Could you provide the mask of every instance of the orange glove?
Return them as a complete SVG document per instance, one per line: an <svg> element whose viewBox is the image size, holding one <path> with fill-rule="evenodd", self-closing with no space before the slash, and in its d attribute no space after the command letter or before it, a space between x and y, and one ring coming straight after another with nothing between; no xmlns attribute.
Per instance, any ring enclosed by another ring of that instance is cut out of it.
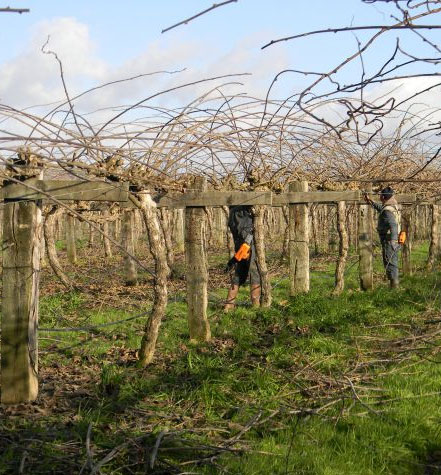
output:
<svg viewBox="0 0 441 475"><path fill-rule="evenodd" d="M249 258L250 256L250 245L244 242L240 247L236 253L235 253L234 257L236 260L238 262L245 259L245 260Z"/></svg>
<svg viewBox="0 0 441 475"><path fill-rule="evenodd" d="M250 245L246 243L243 243L235 254L228 262L225 269L225 272L229 272L238 262L248 259L250 256Z"/></svg>
<svg viewBox="0 0 441 475"><path fill-rule="evenodd" d="M401 246L402 245L406 242L406 233L405 231L401 231L399 234L398 238L398 242Z"/></svg>

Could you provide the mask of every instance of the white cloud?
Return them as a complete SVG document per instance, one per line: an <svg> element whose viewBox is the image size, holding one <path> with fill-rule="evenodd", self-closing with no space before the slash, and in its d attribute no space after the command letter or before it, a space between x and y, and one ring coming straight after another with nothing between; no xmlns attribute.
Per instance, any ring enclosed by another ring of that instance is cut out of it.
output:
<svg viewBox="0 0 441 475"><path fill-rule="evenodd" d="M114 106L133 102L152 93L181 84L219 75L249 72L253 76L246 79L246 86L234 89L263 97L274 74L287 65L287 57L282 54L267 54L258 48L267 34L263 32L241 40L232 50L225 52L221 46L208 44L202 40L176 43L154 41L148 45L142 54L128 59L121 65L112 67L98 57L96 45L92 41L88 26L72 18L59 18L36 25L24 51L18 56L0 66L0 97L2 102L15 107L25 107L65 99L57 63L52 55L43 54L41 49L50 36L49 44L44 49L54 51L62 62L66 82L71 96L92 86L142 74L158 71L174 71L187 68L187 72L176 75L158 74L100 89L98 93L87 96L89 109ZM188 102L212 88L213 84L203 85L183 90L174 94L174 101Z"/></svg>
<svg viewBox="0 0 441 475"><path fill-rule="evenodd" d="M62 18L41 23L36 26L28 43L22 54L0 66L0 97L2 102L15 107L27 107L37 104L52 102L64 99L58 64L53 56L49 54L43 54L42 49L46 42L45 51L54 51L62 62L66 81L73 91L82 85L105 76L106 65L94 55L95 46L91 40L87 26L81 24L71 18Z"/></svg>
<svg viewBox="0 0 441 475"><path fill-rule="evenodd" d="M255 97L264 97L271 80L278 71L288 66L288 59L282 48L276 53L261 52L260 47L267 33L262 32L243 39L227 52L222 45L208 44L202 40L173 43L166 40L153 42L147 45L142 53L126 59L125 63L111 66L100 57L88 26L72 18L59 18L36 25L23 52L11 60L0 65L0 103L20 109L42 104L66 102L57 62L54 57L40 51L50 35L50 40L45 49L54 51L62 62L65 79L71 98L92 87L132 77L160 71L175 71L187 68L184 72L171 75L166 73L154 74L100 88L85 95L75 102L75 109L96 127L111 118L125 106L166 89L212 77L240 73L251 73L251 76L229 78L206 82L177 90L152 101L146 102L147 106L160 105L168 108L184 106L205 94L216 86L240 82L244 84L230 84L221 88L225 94L246 93ZM18 121L9 120L1 124L1 129L26 136L31 130ZM32 108L31 112L41 116L54 106ZM137 116L130 112L116 122L132 121ZM137 115L148 117L155 113L151 110L143 110ZM56 115L53 120L63 120L66 114ZM210 97L219 97L219 92L214 91ZM136 130L137 125L129 126L126 130ZM211 102L210 107L219 107Z"/></svg>

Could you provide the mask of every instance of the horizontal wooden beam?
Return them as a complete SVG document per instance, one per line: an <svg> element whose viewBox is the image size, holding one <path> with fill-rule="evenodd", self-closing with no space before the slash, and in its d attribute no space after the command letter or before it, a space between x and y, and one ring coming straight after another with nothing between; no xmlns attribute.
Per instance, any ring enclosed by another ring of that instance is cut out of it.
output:
<svg viewBox="0 0 441 475"><path fill-rule="evenodd" d="M206 206L211 207L245 205L267 205L275 207L289 204L314 203L332 203L342 201L352 202L361 204L365 203L361 192L357 190L355 191L323 191L301 192L289 192L278 194L266 192L216 191L177 193L162 195L153 195L153 201L155 201L158 207L176 208L195 207L201 207ZM414 203L416 200L416 195L412 194L402 194L400 195L395 195L399 203ZM131 208L136 206L129 201L122 206Z"/></svg>
<svg viewBox="0 0 441 475"><path fill-rule="evenodd" d="M5 186L1 189L1 199L31 200L50 199L50 197L63 201L98 201L123 202L128 200L128 184L124 183L114 183L81 181L71 180L40 180L32 179L22 183L16 183Z"/></svg>
<svg viewBox="0 0 441 475"><path fill-rule="evenodd" d="M398 203L405 204L411 204L416 202L416 194L397 194L395 195L394 195Z"/></svg>
<svg viewBox="0 0 441 475"><path fill-rule="evenodd" d="M158 207L180 208L191 207L215 206L260 205L271 205L274 196L271 192L259 191L250 192L232 191L209 191L205 192L188 192L181 194L170 194L153 196L153 200L156 202Z"/></svg>
<svg viewBox="0 0 441 475"><path fill-rule="evenodd" d="M245 205L259 205L280 206L299 203L330 203L342 201L360 203L364 202L361 192L357 191L322 191L273 193L269 191L254 191L250 192L238 191L217 191L174 193L153 195L153 199L159 207L175 208L198 207L206 206L211 207ZM54 198L58 200L69 201L94 201L125 202L125 207L133 207L134 205L128 201L128 183L91 182L87 181L65 180L43 180L31 179L21 183L9 184L0 190L0 199L34 200ZM396 194L396 198L399 203L416 203L416 194Z"/></svg>
<svg viewBox="0 0 441 475"><path fill-rule="evenodd" d="M360 201L361 197L361 192L357 190L358 191L321 191L299 192L289 192L273 195L273 206L280 206L288 204L313 203L329 203L343 201Z"/></svg>

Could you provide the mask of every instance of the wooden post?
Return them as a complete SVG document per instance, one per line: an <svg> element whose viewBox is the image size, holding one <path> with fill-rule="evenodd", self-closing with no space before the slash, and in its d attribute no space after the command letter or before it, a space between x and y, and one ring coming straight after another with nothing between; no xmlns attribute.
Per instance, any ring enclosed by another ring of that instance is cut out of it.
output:
<svg viewBox="0 0 441 475"><path fill-rule="evenodd" d="M223 249L225 242L225 231L224 214L222 208L213 208L213 218L214 224L213 228L212 241L213 246L217 249Z"/></svg>
<svg viewBox="0 0 441 475"><path fill-rule="evenodd" d="M282 258L289 260L289 207L284 205L281 209L285 225L283 237L282 252Z"/></svg>
<svg viewBox="0 0 441 475"><path fill-rule="evenodd" d="M369 290L373 288L373 259L372 250L373 246L372 241L372 207L368 204L363 204L359 206L358 242L359 256L359 269L360 285L362 290ZM372 185L369 184L368 191L372 191Z"/></svg>
<svg viewBox="0 0 441 475"><path fill-rule="evenodd" d="M321 243L324 254L328 254L330 249L329 236L329 232L331 225L330 215L329 208L330 208L327 204L323 204L321 212L321 221L320 225L321 233Z"/></svg>
<svg viewBox="0 0 441 475"><path fill-rule="evenodd" d="M313 246L314 252L312 253L316 256L320 253L319 244L319 238L318 215L318 210L317 205L313 205L311 208L310 217L310 223L312 232L313 242Z"/></svg>
<svg viewBox="0 0 441 475"><path fill-rule="evenodd" d="M40 253L39 251L40 257L40 268L42 269L46 267L46 261L45 256L46 258L46 240L43 232L41 232L40 239Z"/></svg>
<svg viewBox="0 0 441 475"><path fill-rule="evenodd" d="M424 240L425 225L424 214L424 210L425 206L423 205L417 205L416 208L415 217L414 221L415 219L414 237L416 242Z"/></svg>
<svg viewBox="0 0 441 475"><path fill-rule="evenodd" d="M222 206L222 210L224 214L226 226L225 225L226 241L229 253L230 256L234 256L235 250L233 238L228 225L229 214L229 210L228 206Z"/></svg>
<svg viewBox="0 0 441 475"><path fill-rule="evenodd" d="M135 254L134 241L134 210L124 210L123 216L122 234L124 249L128 252L124 254L124 271L125 281L126 285L136 285L138 277L137 270L135 262L129 254L133 255Z"/></svg>
<svg viewBox="0 0 441 475"><path fill-rule="evenodd" d="M1 402L5 404L14 404L36 400L38 393L38 345L37 338L40 259L40 245L42 221L41 208L41 202L29 201L19 201L11 202L5 201L4 212L3 273L2 315L1 324L2 331L1 348Z"/></svg>
<svg viewBox="0 0 441 475"><path fill-rule="evenodd" d="M402 215L401 226L402 230L406 232L406 240L403 246L402 251L402 263L403 261L402 271L403 275L411 275L412 273L411 255L412 243L414 237L414 233L413 228L414 228L415 208L410 206L403 209Z"/></svg>
<svg viewBox="0 0 441 475"><path fill-rule="evenodd" d="M112 257L112 251L110 241L108 237L110 234L110 228L109 224L110 214L108 210L104 210L102 214L103 220L104 218L103 225L103 240L105 257Z"/></svg>
<svg viewBox="0 0 441 475"><path fill-rule="evenodd" d="M338 295L343 291L344 287L344 274L349 246L349 242L346 223L346 203L343 201L339 201L337 205L337 226L339 237L339 254L336 267L335 276L335 281L334 294Z"/></svg>
<svg viewBox="0 0 441 475"><path fill-rule="evenodd" d="M173 230L173 240L175 245L175 249L177 253L184 253L184 235L185 234L184 229L184 213L182 209L174 209Z"/></svg>
<svg viewBox="0 0 441 475"><path fill-rule="evenodd" d="M159 211L159 220L166 252L167 264L171 273L173 272L174 266L175 257L171 233L172 226L171 225L171 220L172 218L171 211L165 208L161 208Z"/></svg>
<svg viewBox="0 0 441 475"><path fill-rule="evenodd" d="M269 273L266 260L265 243L265 225L264 226L265 205L256 205L254 208L254 215L253 219L254 223L254 241L256 252L256 260L260 275L261 287L260 305L263 307L270 307L272 302L271 284L269 278Z"/></svg>
<svg viewBox="0 0 441 475"><path fill-rule="evenodd" d="M88 247L91 248L94 246L95 236L95 231L93 227L89 224L89 236Z"/></svg>
<svg viewBox="0 0 441 475"><path fill-rule="evenodd" d="M333 253L337 250L337 221L336 210L334 206L327 205L327 211L328 227L326 231L328 242L328 252Z"/></svg>
<svg viewBox="0 0 441 475"><path fill-rule="evenodd" d="M432 214L431 226L430 245L428 258L426 266L427 270L433 270L436 261L439 255L439 205L435 204L431 204L431 216Z"/></svg>
<svg viewBox="0 0 441 475"><path fill-rule="evenodd" d="M208 269L205 245L206 214L203 207L187 207L185 210L185 247L187 292L188 318L190 336L190 340L196 342L202 342L211 340L211 334L207 314L208 294L207 296L208 276ZM195 177L193 188L202 191L206 191L206 180L202 177Z"/></svg>
<svg viewBox="0 0 441 475"><path fill-rule="evenodd" d="M309 221L308 204L289 204L289 211L290 261L290 279L291 283L290 292L292 296L300 293L304 293L309 291L310 284L309 279ZM308 191L308 183L304 181L289 184L289 191L294 192Z"/></svg>
<svg viewBox="0 0 441 475"><path fill-rule="evenodd" d="M118 216L115 221L114 224L114 237L116 241L120 241L119 240L121 236L121 232L122 224L120 216Z"/></svg>
<svg viewBox="0 0 441 475"><path fill-rule="evenodd" d="M3 204L4 203L0 202L0 242L3 241L3 227L4 219L3 208Z"/></svg>
<svg viewBox="0 0 441 475"><path fill-rule="evenodd" d="M67 213L66 222L66 244L68 261L72 264L75 264L77 260L76 247L76 238L75 219L73 215Z"/></svg>
<svg viewBox="0 0 441 475"><path fill-rule="evenodd" d="M142 248L142 244L143 228L144 224L143 219L139 210L137 208L134 212L134 247L135 253L141 252Z"/></svg>
<svg viewBox="0 0 441 475"><path fill-rule="evenodd" d="M55 223L59 217L63 212L64 210L55 205L47 213L44 221L43 232L46 242L46 246L49 263L55 274L70 292L75 286L64 272L58 259L55 241Z"/></svg>

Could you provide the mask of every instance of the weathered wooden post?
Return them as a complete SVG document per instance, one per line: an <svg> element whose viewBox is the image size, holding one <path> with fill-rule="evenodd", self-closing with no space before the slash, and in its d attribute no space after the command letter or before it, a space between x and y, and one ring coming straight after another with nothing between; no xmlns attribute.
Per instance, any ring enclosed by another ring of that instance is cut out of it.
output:
<svg viewBox="0 0 441 475"><path fill-rule="evenodd" d="M339 201L337 205L337 228L339 236L339 253L335 273L335 281L334 294L338 295L343 291L344 287L344 274L349 245L349 241L346 226L346 203L343 201Z"/></svg>
<svg viewBox="0 0 441 475"><path fill-rule="evenodd" d="M109 238L110 232L109 222L110 220L110 214L108 210L106 210L102 212L103 222L103 240L105 257L112 257L112 250Z"/></svg>
<svg viewBox="0 0 441 475"><path fill-rule="evenodd" d="M320 223L321 235L320 237L322 249L324 254L328 254L330 247L329 236L329 232L331 224L330 219L329 205L323 204L322 206Z"/></svg>
<svg viewBox="0 0 441 475"><path fill-rule="evenodd" d="M282 257L287 259L288 261L289 259L289 207L287 206L282 206L281 211L282 211L285 227L283 236L282 253Z"/></svg>
<svg viewBox="0 0 441 475"><path fill-rule="evenodd" d="M122 236L124 249L127 251L124 255L124 273L126 285L136 285L138 277L137 271L136 264L131 255L135 255L134 236L134 211L130 209L125 209L123 213Z"/></svg>
<svg viewBox="0 0 441 475"><path fill-rule="evenodd" d="M222 208L213 208L213 220L214 222L212 238L213 244L216 248L223 249L225 242L225 231L224 214Z"/></svg>
<svg viewBox="0 0 441 475"><path fill-rule="evenodd" d="M352 203L350 210L349 216L350 222L349 227L350 225L349 242L349 246L353 246L354 252L358 252L358 206L353 204Z"/></svg>
<svg viewBox="0 0 441 475"><path fill-rule="evenodd" d="M424 213L425 206L421 204L416 206L415 212L415 216L414 221L415 221L414 236L415 242L424 240L425 230L425 211Z"/></svg>
<svg viewBox="0 0 441 475"><path fill-rule="evenodd" d="M433 270L437 257L438 259L439 253L439 205L435 204L431 204L431 214L432 218L431 223L431 231L430 240L429 253L427 262L426 266L427 270Z"/></svg>
<svg viewBox="0 0 441 475"><path fill-rule="evenodd" d="M408 206L403 209L401 223L401 229L406 232L406 240L403 246L402 251L402 271L403 275L411 275L412 273L411 255L412 243L414 235L413 226L414 228L415 208L412 206Z"/></svg>
<svg viewBox="0 0 441 475"><path fill-rule="evenodd" d="M173 240L175 245L175 249L177 253L183 253L184 251L184 211L185 210L181 209L174 210L173 229Z"/></svg>
<svg viewBox="0 0 441 475"><path fill-rule="evenodd" d="M190 336L190 340L197 342L209 341L211 337L210 327L207 316L208 297L207 293L208 279L208 272L207 259L205 245L205 238L206 214L203 207L187 207L185 210L185 248L187 295L188 313L188 319ZM206 180L202 177L195 177L193 187L195 190L206 191Z"/></svg>
<svg viewBox="0 0 441 475"><path fill-rule="evenodd" d="M228 226L229 213L229 209L228 206L222 206L222 212L223 210L226 225L225 228L226 237L226 241L229 253L230 256L234 255L235 251L235 249L232 235Z"/></svg>
<svg viewBox="0 0 441 475"><path fill-rule="evenodd" d="M289 230L290 250L289 254L290 266L290 293L292 296L300 293L308 292L310 287L309 264L309 221L308 204L289 204ZM305 180L289 184L289 192L304 192L308 191L308 184Z"/></svg>
<svg viewBox="0 0 441 475"><path fill-rule="evenodd" d="M171 211L165 208L161 208L159 211L159 221L163 236L163 240L165 245L166 250L167 264L172 273L174 268L175 255L172 241L171 228Z"/></svg>
<svg viewBox="0 0 441 475"><path fill-rule="evenodd" d="M46 246L48 258L51 267L55 274L70 292L74 288L74 284L70 280L61 267L57 254L55 240L55 233L54 231L56 219L63 214L63 210L56 205L55 204L46 214L43 227L43 232L46 242Z"/></svg>
<svg viewBox="0 0 441 475"><path fill-rule="evenodd" d="M135 252L140 252L141 250L142 239L144 227L144 224L143 219L139 210L135 208L134 215L134 242Z"/></svg>
<svg viewBox="0 0 441 475"><path fill-rule="evenodd" d="M369 290L373 288L373 258L372 251L373 247L372 238L372 207L368 204L360 204L359 208L358 235L359 263L359 269L360 285L362 290ZM372 191L372 185L368 185L367 191Z"/></svg>
<svg viewBox="0 0 441 475"><path fill-rule="evenodd" d="M114 225L114 237L116 241L119 241L121 234L122 223L119 215L115 220Z"/></svg>
<svg viewBox="0 0 441 475"><path fill-rule="evenodd" d="M332 253L336 252L337 248L337 221L336 210L334 206L327 205L327 212L328 226L326 230L327 237L328 241L328 252Z"/></svg>
<svg viewBox="0 0 441 475"><path fill-rule="evenodd" d="M38 342L37 338L40 259L40 243L42 227L41 201L21 200L6 200L4 205L3 238L3 282L1 332L1 402L5 404L14 404L36 400L38 393Z"/></svg>
<svg viewBox="0 0 441 475"><path fill-rule="evenodd" d="M42 269L46 267L46 241L43 231L40 236L40 266ZM42 220L43 222L43 217Z"/></svg>
<svg viewBox="0 0 441 475"><path fill-rule="evenodd" d="M20 184L11 184L3 187L3 195L5 200L4 215L3 270L1 364L1 402L7 404L13 404L35 400L38 394L38 349L37 340L39 279L40 267L40 244L42 228L41 200L50 195L55 198L68 201L83 198L88 201L127 201L127 190L105 183L96 183L68 181L43 182L37 179L32 179ZM25 167L18 176L38 176L38 168ZM16 173L16 163L10 169ZM29 162L33 158L30 153ZM19 156L20 162L25 160ZM97 192L101 186L101 194ZM69 189L69 194L64 188Z"/></svg>
<svg viewBox="0 0 441 475"><path fill-rule="evenodd" d="M95 236L95 231L93 227L89 224L89 236L88 247L91 248L94 246Z"/></svg>
<svg viewBox="0 0 441 475"><path fill-rule="evenodd" d="M320 251L319 250L319 241L318 228L317 205L313 205L310 209L310 227L312 231L313 249L313 253L314 255L318 255Z"/></svg>
<svg viewBox="0 0 441 475"><path fill-rule="evenodd" d="M254 241L256 253L256 260L260 275L261 287L260 305L263 307L270 307L272 302L272 290L269 276L269 272L266 260L265 241L265 234L264 215L266 207L265 205L256 205L254 208L254 214L253 218L254 226Z"/></svg>
<svg viewBox="0 0 441 475"><path fill-rule="evenodd" d="M4 240L3 239L3 222L4 221L3 214L3 207L0 207L0 241Z"/></svg>
<svg viewBox="0 0 441 475"><path fill-rule="evenodd" d="M75 220L74 216L68 213L66 217L66 245L68 261L72 264L75 264L77 260L76 245L76 231Z"/></svg>

